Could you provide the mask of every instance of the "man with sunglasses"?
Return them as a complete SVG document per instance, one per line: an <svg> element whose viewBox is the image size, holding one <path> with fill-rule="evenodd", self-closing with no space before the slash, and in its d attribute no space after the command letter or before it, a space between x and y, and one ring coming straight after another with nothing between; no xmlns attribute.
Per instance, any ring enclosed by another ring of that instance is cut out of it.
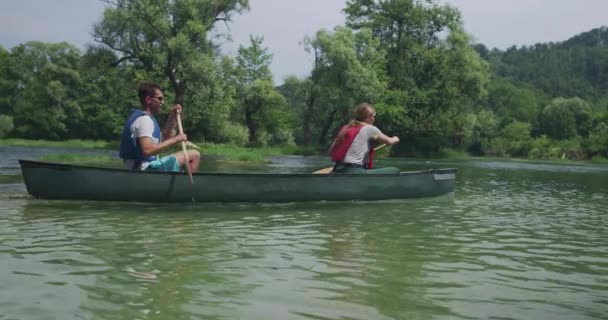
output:
<svg viewBox="0 0 608 320"><path fill-rule="evenodd" d="M164 102L164 96L159 85L152 83L140 83L138 90L138 94L142 109L134 110L125 123L121 139L119 155L128 169L137 170L164 171L179 171L189 165L191 172L197 172L200 162L200 153L195 150L188 150L188 158L182 150L160 159L159 154L165 149L171 146L187 140L187 135L175 133L177 111L181 113L181 105L177 104L173 106L162 133L154 115L159 113ZM189 160L188 165L185 159Z"/></svg>

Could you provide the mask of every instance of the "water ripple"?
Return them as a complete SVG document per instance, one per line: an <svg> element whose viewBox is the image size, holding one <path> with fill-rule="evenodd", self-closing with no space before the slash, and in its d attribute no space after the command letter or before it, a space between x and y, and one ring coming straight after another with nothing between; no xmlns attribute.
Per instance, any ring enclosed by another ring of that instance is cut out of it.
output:
<svg viewBox="0 0 608 320"><path fill-rule="evenodd" d="M608 262L606 177L571 175L567 173L482 171L464 170L459 176L453 198L373 203L329 203L274 205L159 205L31 200L27 198L2 198L0 217L0 307L5 318L164 319L209 318L310 319L608 319Z"/></svg>

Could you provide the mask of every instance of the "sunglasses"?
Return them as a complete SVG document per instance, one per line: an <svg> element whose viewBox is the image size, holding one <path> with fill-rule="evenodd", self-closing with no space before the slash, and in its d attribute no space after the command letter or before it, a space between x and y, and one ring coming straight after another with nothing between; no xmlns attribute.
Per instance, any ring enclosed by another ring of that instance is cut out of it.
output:
<svg viewBox="0 0 608 320"><path fill-rule="evenodd" d="M164 102L165 98L162 96L154 96L156 97L150 97L153 98L157 99L159 102L162 102L160 103Z"/></svg>

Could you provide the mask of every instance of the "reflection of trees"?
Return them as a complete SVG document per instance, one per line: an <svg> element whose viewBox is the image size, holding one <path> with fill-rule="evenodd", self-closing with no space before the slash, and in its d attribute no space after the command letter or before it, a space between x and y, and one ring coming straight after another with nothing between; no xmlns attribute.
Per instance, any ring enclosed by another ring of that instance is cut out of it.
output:
<svg viewBox="0 0 608 320"><path fill-rule="evenodd" d="M336 299L355 304L371 306L383 315L393 318L426 319L431 312L423 311L432 309L432 314L449 312L436 305L428 295L427 289L430 282L427 265L436 260L435 247L439 245L435 237L435 226L426 219L420 219L420 209L429 205L426 201L410 201L402 203L372 203L350 204L342 211L336 214L325 214L321 216L320 229L325 234L329 235L325 250L319 251L319 260L328 261L328 270L317 275L324 281L340 284L342 288L336 291Z"/></svg>
<svg viewBox="0 0 608 320"><path fill-rule="evenodd" d="M172 319L189 318L188 314L215 316L229 311L230 297L236 297L248 291L249 287L240 281L241 274L225 269L234 264L237 242L232 241L236 235L222 225L230 223L230 210L220 209L199 218L197 208L185 208L177 206L151 206L145 205L60 202L48 202L30 201L23 208L23 216L29 228L44 234L41 245L47 246L46 242L51 238L61 242L60 246L54 249L57 258L50 262L60 267L61 272L41 261L49 278L60 277L69 288L67 296L75 297L78 301L70 306L71 313L81 315L89 312L96 318L120 319L145 317L151 319ZM261 249L248 252L252 256L256 255Z"/></svg>
<svg viewBox="0 0 608 320"><path fill-rule="evenodd" d="M447 313L430 298L429 287L434 285L429 266L443 258L436 251L446 251L438 234L444 231L423 211L438 204L424 200L399 203L347 203L295 204L283 206L196 205L192 206L101 203L47 202L27 201L22 210L25 225L63 243L56 250L55 264L63 268L61 272L49 269L44 275L50 277L63 277L65 296L75 297L66 303L70 312L85 317L92 314L96 318L126 318L177 319L198 316L208 318L292 318L296 315L321 318L415 318L420 315Z"/></svg>

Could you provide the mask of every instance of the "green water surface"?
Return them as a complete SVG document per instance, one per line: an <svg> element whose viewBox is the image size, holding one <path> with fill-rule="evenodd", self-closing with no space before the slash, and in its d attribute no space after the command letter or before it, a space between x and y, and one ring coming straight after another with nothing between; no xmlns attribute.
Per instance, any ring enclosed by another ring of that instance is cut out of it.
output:
<svg viewBox="0 0 608 320"><path fill-rule="evenodd" d="M223 205L217 204L160 205L152 204L54 201L32 199L10 179L5 180L6 191L0 198L0 319L608 319L608 169L600 166L569 166L500 162L483 162L462 164L389 161L390 165L408 168L458 166L456 193L445 197L404 201L291 204L280 205L258 204Z"/></svg>

